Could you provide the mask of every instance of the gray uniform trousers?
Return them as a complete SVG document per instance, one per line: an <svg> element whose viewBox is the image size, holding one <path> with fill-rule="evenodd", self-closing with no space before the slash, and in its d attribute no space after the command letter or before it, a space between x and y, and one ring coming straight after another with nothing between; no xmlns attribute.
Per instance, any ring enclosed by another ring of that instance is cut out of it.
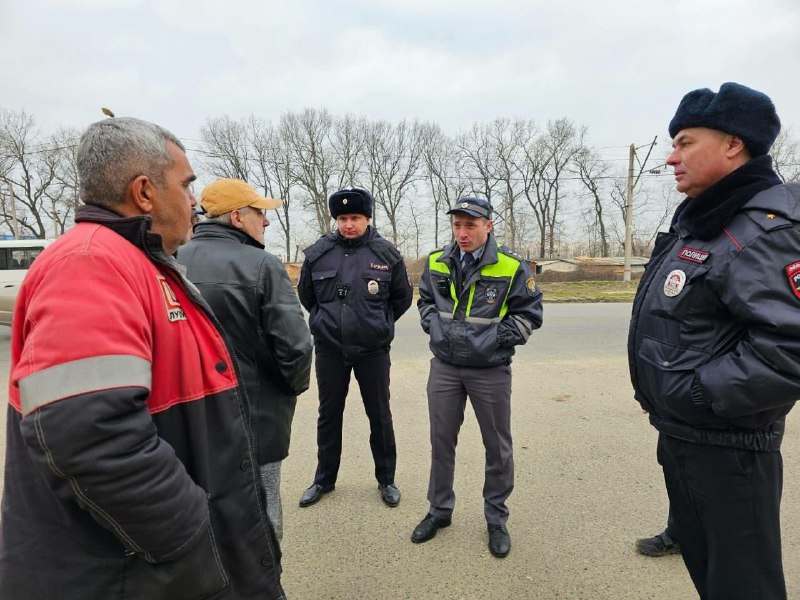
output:
<svg viewBox="0 0 800 600"><path fill-rule="evenodd" d="M511 428L511 368L507 365L488 367L464 367L452 365L434 357L431 361L431 365L427 387L432 455L428 494L431 515L441 518L449 517L455 506L455 495L453 489L456 445L459 431L463 422L466 400L469 397L477 418L485 450L486 460L483 492L485 517L488 524L506 524L509 512L505 503L513 490L514 474Z"/></svg>

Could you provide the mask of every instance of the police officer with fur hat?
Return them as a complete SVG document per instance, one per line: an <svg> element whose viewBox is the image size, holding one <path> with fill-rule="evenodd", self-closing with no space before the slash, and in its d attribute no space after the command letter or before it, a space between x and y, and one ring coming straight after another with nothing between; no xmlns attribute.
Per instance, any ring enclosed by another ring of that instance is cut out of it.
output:
<svg viewBox="0 0 800 600"><path fill-rule="evenodd" d="M765 94L736 83L724 83L717 92L701 88L685 94L669 127L674 147L666 162L673 167L678 191L687 195L675 212L669 232L660 233L635 298L629 334L629 364L635 396L659 433L657 456L662 468L685 563L701 599L786 599L781 553L780 510L783 471L780 450L786 416L800 396L800 184L781 184L768 153L781 128L774 104Z"/></svg>
<svg viewBox="0 0 800 600"><path fill-rule="evenodd" d="M352 372L357 380L370 425L370 445L375 465L375 473L381 498L390 507L398 506L401 494L395 484L396 452L389 393L390 345L394 336L394 323L411 306L412 287L401 255L391 243L379 235L371 224L374 202L372 195L364 189L353 188L336 191L329 199L330 212L336 223L336 231L324 236L306 250L298 287L301 303L310 312L309 323L315 344L315 364L320 402L317 427L318 461L313 484L303 493L299 503L302 508L311 505L335 488L341 458L343 412Z"/></svg>

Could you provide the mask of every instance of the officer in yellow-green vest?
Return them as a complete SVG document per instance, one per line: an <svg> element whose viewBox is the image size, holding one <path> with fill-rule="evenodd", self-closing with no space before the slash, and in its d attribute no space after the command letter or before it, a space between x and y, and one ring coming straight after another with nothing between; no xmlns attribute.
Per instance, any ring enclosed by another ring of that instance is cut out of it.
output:
<svg viewBox="0 0 800 600"><path fill-rule="evenodd" d="M468 396L477 417L486 453L485 480L483 490L489 549L494 556L505 557L510 550L510 538L506 525L509 512L505 502L513 490L514 475L510 419L511 373L510 362L516 346L527 342L532 331L542 325L542 296L526 261L505 247L498 246L493 234L492 207L484 198L464 197L450 211L454 242L431 254L420 281L418 306L424 331L429 334L433 354L427 387L432 452L428 494L429 512L414 530L410 539L417 544L431 540L439 528L450 526L455 502L453 487L456 444Z"/></svg>

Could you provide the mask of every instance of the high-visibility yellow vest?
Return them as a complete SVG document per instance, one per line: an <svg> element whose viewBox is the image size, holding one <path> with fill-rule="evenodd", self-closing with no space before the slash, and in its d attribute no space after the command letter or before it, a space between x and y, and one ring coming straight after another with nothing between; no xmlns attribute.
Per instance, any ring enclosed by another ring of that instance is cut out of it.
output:
<svg viewBox="0 0 800 600"><path fill-rule="evenodd" d="M504 253L498 247L497 256L497 262L481 266L480 271L481 276L492 277L506 277L510 280L499 311L499 318L503 318L508 311L507 300L512 287L513 280L521 261ZM447 275L450 279L450 296L453 303L453 315L457 312L460 300L449 268L446 263L437 261L443 253L443 249L429 254L429 271ZM465 315L470 316L476 286L474 281L470 286Z"/></svg>

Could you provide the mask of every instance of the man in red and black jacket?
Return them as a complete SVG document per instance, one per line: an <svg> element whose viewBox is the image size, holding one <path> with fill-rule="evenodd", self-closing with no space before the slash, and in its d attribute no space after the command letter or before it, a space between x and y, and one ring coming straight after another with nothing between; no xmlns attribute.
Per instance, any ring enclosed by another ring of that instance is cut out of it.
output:
<svg viewBox="0 0 800 600"><path fill-rule="evenodd" d="M83 203L76 213L77 225L38 257L20 289L13 321L4 495L0 531L0 597L19 599L57 597L61 599L113 598L182 599L285 598L280 582L280 555L265 510L249 429L246 398L239 383L236 360L226 338L195 288L183 277L172 255L186 239L196 201L190 187L195 177L180 141L162 128L140 120L115 118L92 124L81 138L77 157Z"/></svg>

